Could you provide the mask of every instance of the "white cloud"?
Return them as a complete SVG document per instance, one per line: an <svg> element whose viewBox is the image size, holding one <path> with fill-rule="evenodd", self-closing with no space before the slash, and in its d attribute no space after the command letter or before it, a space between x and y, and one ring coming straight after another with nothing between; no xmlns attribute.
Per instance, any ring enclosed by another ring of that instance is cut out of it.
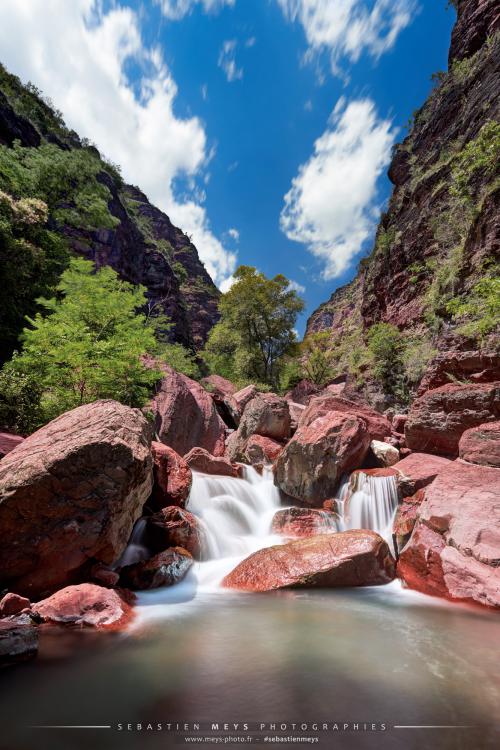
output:
<svg viewBox="0 0 500 750"><path fill-rule="evenodd" d="M297 292L297 293L301 294L305 293L306 289L305 286L296 281L290 279L289 284L289 289Z"/></svg>
<svg viewBox="0 0 500 750"><path fill-rule="evenodd" d="M164 15L171 20L179 20L188 14L191 13L195 6L202 5L204 12L217 12L225 5L234 6L236 0L154 0L155 4L159 5Z"/></svg>
<svg viewBox="0 0 500 750"><path fill-rule="evenodd" d="M243 78L243 69L238 67L236 63L236 49L238 44L236 39L232 39L224 41L224 42L220 51L218 61L218 65L224 72L229 83Z"/></svg>
<svg viewBox="0 0 500 750"><path fill-rule="evenodd" d="M104 14L100 0L30 0L29 5L18 0L3 0L0 4L0 47L4 64L24 80L31 80L49 96L63 113L69 126L94 141L106 156L122 166L125 179L140 186L154 203L167 212L172 220L192 237L209 272L217 283L232 273L236 264L235 255L227 251L211 231L206 209L193 201L204 196L196 188L196 177L202 178L213 152L207 152L207 138L201 121L196 117L181 119L173 112L177 87L157 48L148 48L143 44L139 18L130 8L114 3L112 9ZM192 192L183 204L174 195L172 180L179 175L188 175ZM142 74L138 93L128 79L126 71L130 61L135 64Z"/></svg>
<svg viewBox="0 0 500 750"><path fill-rule="evenodd" d="M286 18L291 21L298 20L303 26L309 48L305 58L311 60L317 53L324 51L329 52L332 70L336 74L340 73L339 60L345 56L350 62L357 62L364 49L376 59L393 46L401 30L409 25L417 8L416 0L377 0L369 3L365 0L277 0Z"/></svg>
<svg viewBox="0 0 500 750"><path fill-rule="evenodd" d="M313 100L309 99L304 103L304 110L309 112L312 111L313 107L312 101Z"/></svg>
<svg viewBox="0 0 500 750"><path fill-rule="evenodd" d="M207 84L203 84L201 87L201 94L204 101L207 101L208 99L208 88Z"/></svg>
<svg viewBox="0 0 500 750"><path fill-rule="evenodd" d="M235 228L230 228L228 231L229 236L234 240L237 242L239 241L240 235L239 231Z"/></svg>
<svg viewBox="0 0 500 750"><path fill-rule="evenodd" d="M222 293L227 293L231 288L234 284L236 280L235 280L234 276L231 275L231 276L225 279L220 285L220 289Z"/></svg>
<svg viewBox="0 0 500 750"><path fill-rule="evenodd" d="M253 36L248 38L247 39L245 42L245 47L249 48L253 47L256 43L256 38L257 37Z"/></svg>
<svg viewBox="0 0 500 750"><path fill-rule="evenodd" d="M284 198L285 203L280 218L281 228L290 239L306 244L309 250L323 262L323 279L331 279L342 274L373 232L380 212L377 203L377 180L390 161L391 151L397 132L390 121L380 119L370 98L347 103L342 98L332 113L327 129L315 142L313 156L299 168L298 175L293 179L291 188Z"/></svg>

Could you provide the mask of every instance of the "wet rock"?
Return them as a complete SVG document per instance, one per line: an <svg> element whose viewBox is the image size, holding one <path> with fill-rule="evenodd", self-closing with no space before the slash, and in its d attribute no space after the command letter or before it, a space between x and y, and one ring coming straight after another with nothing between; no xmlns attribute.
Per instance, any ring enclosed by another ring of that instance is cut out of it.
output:
<svg viewBox="0 0 500 750"><path fill-rule="evenodd" d="M372 452L377 460L382 466L391 467L399 461L399 451L389 443L375 440L372 440L370 446Z"/></svg>
<svg viewBox="0 0 500 750"><path fill-rule="evenodd" d="M321 507L323 501L333 496L343 474L360 466L369 449L370 437L364 420L344 413L330 411L324 416L318 417L311 422L300 427L278 457L275 466L275 482L288 495L308 505Z"/></svg>
<svg viewBox="0 0 500 750"><path fill-rule="evenodd" d="M425 499L419 508L419 517L409 541L402 551L398 565L398 573L410 588L451 599L468 600L495 607L500 606L500 504L500 470L471 464L458 460L449 464L425 490Z"/></svg>
<svg viewBox="0 0 500 750"><path fill-rule="evenodd" d="M237 478L241 475L241 468L226 458L222 457L215 457L202 448L193 448L185 457L186 462L190 468L207 474L220 475Z"/></svg>
<svg viewBox="0 0 500 750"><path fill-rule="evenodd" d="M62 415L29 437L0 462L0 584L32 598L50 592L65 584L86 577L91 563L111 564L121 555L128 541L134 522L141 514L143 505L150 494L152 485L152 464L150 452L151 427L141 411L124 406L114 401L106 400L79 407Z"/></svg>
<svg viewBox="0 0 500 750"><path fill-rule="evenodd" d="M150 405L154 415L156 432L160 441L182 456L195 447L202 447L215 456L224 455L226 427L218 414L212 398L200 384L169 368L164 368L165 375L157 386L157 392Z"/></svg>
<svg viewBox="0 0 500 750"><path fill-rule="evenodd" d="M35 626L28 624L21 624L5 620L0 620L0 667L8 666L29 660L35 657L38 651L38 632Z"/></svg>
<svg viewBox="0 0 500 750"><path fill-rule="evenodd" d="M493 467L500 468L500 421L478 426L465 431L460 438L459 447L459 452L460 458L469 462Z"/></svg>
<svg viewBox="0 0 500 750"><path fill-rule="evenodd" d="M398 507L393 524L393 532L396 536L398 540L398 546L402 548L404 540L406 541L413 530L419 515L420 506L425 498L425 490L419 489L413 496L404 498Z"/></svg>
<svg viewBox="0 0 500 750"><path fill-rule="evenodd" d="M292 538L308 537L324 533L336 532L338 529L337 523L338 517L335 513L325 510L306 508L293 507L286 509L280 510L276 512L273 518L271 529L272 533Z"/></svg>
<svg viewBox="0 0 500 750"><path fill-rule="evenodd" d="M427 392L415 400L411 407L405 427L406 443L411 450L447 456L454 458L458 455L460 437L467 429L500 419L500 382L461 385L449 384Z"/></svg>
<svg viewBox="0 0 500 750"><path fill-rule="evenodd" d="M6 432L0 432L0 459L2 458L23 442L24 438L18 435Z"/></svg>
<svg viewBox="0 0 500 750"><path fill-rule="evenodd" d="M353 530L334 534L323 534L259 550L247 558L223 579L222 585L228 588L259 592L287 588L333 587L374 585L387 583L395 577L395 564L385 541L375 532L363 530Z"/></svg>
<svg viewBox="0 0 500 750"><path fill-rule="evenodd" d="M450 459L445 458L424 453L412 453L391 467L397 472L399 489L401 497L409 497L414 495L418 490L423 488L430 484L440 472L445 470L451 463Z"/></svg>
<svg viewBox="0 0 500 750"><path fill-rule="evenodd" d="M250 464L255 465L260 465L273 464L283 449L283 444L270 438L259 435L252 435L248 440L246 444L245 455Z"/></svg>
<svg viewBox="0 0 500 750"><path fill-rule="evenodd" d="M181 547L189 552L197 561L204 558L207 546L206 534L198 518L187 510L174 506L165 508L148 519L148 530L152 546L155 551L162 551L170 547Z"/></svg>
<svg viewBox="0 0 500 750"><path fill-rule="evenodd" d="M321 416L325 416L331 412L338 412L359 418L364 420L371 440L375 440L384 441L385 437L391 434L391 424L387 418L367 405L341 396L327 394L313 398L303 414L298 427L306 426L310 424L316 419Z"/></svg>
<svg viewBox="0 0 500 750"><path fill-rule="evenodd" d="M174 547L164 551L147 560L123 568L121 572L121 584L133 590L144 590L174 585L183 579L193 564L193 558L185 549Z"/></svg>
<svg viewBox="0 0 500 750"><path fill-rule="evenodd" d="M186 460L170 447L154 441L151 446L153 461L153 471L154 481L152 494L148 504L153 508L158 510L166 506L175 505L184 507L190 492L192 481L192 472Z"/></svg>
<svg viewBox="0 0 500 750"><path fill-rule="evenodd" d="M9 592L3 596L3 597L0 601L0 617L4 617L18 614L27 609L29 610L31 606L30 600L15 593Z"/></svg>
<svg viewBox="0 0 500 750"><path fill-rule="evenodd" d="M120 629L126 626L132 617L131 596L126 598L125 592L102 587L91 583L69 586L58 591L51 596L33 605L33 611L46 621L55 623L103 628Z"/></svg>

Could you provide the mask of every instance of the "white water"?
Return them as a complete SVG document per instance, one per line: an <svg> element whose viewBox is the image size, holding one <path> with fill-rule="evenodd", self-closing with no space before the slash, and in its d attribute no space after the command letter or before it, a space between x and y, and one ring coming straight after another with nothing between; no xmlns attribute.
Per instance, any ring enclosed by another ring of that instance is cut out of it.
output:
<svg viewBox="0 0 500 750"><path fill-rule="evenodd" d="M395 476L381 477L370 476L360 471L352 474L349 479L344 480L340 488L338 504L342 526L341 530L354 529L370 529L380 534L392 549L392 528L394 516L398 505L398 490Z"/></svg>
<svg viewBox="0 0 500 750"><path fill-rule="evenodd" d="M240 561L257 550L286 541L284 537L271 534L272 519L277 510L281 508L279 491L274 484L271 468L265 468L261 476L253 467L244 466L242 479L208 475L193 471L193 484L186 508L199 518L205 533L204 561L195 563L186 578L179 585L139 593L139 604L148 605L140 608L139 623L164 618L167 613L177 616L196 599L200 603L206 600L206 596L221 591L220 582ZM392 521L397 505L397 489L394 477L371 477L359 472L342 482L338 495L339 516L334 519L329 512L319 517L317 533L333 533L347 529L361 528L374 529L390 542ZM144 528L136 524L131 542L131 554L141 554L140 535ZM166 603L179 605L172 609L163 607ZM128 561L129 548L125 552Z"/></svg>

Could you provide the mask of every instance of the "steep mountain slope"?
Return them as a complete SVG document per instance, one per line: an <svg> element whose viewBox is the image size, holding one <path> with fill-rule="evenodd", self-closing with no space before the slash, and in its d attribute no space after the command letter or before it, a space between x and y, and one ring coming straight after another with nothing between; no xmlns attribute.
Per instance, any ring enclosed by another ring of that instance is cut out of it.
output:
<svg viewBox="0 0 500 750"><path fill-rule="evenodd" d="M335 292L308 320L307 334L329 330L340 352L339 370L356 370L351 348L366 340L371 325L382 322L396 326L404 335L420 368L437 352L484 348L491 350L499 340L492 328L484 334L473 326L463 326L467 316L456 314L468 297L483 293L476 287L480 279L497 277L500 248L500 222L498 208L500 193L498 166L500 139L498 84L500 72L500 14L496 0L459 0L457 21L452 36L448 72L436 74L437 85L422 108L415 113L409 135L395 150L388 174L394 186L387 212L382 216L372 254L360 262L357 275L351 283ZM415 382L423 373L416 366Z"/></svg>
<svg viewBox="0 0 500 750"><path fill-rule="evenodd" d="M49 208L49 228L67 240L70 250L94 261L97 266L110 265L126 280L146 287L149 307L153 315L166 314L173 325L164 332L165 340L178 342L192 349L199 349L204 343L211 328L218 319L217 305L220 294L199 258L197 250L188 236L172 224L168 216L152 205L138 188L124 184L116 167L102 158L95 146L66 128L61 116L33 85L26 86L0 66L0 146L7 147L17 156L11 160L10 171L17 171L16 161L29 163L32 172L39 168L36 156L45 170L45 183L55 179L46 163L65 158L70 151L86 167L90 164L87 184L83 179L76 199L70 182L67 196L60 193ZM102 210L97 221L88 219L95 203L104 197L107 216L102 221ZM13 194L9 172L0 168L0 190ZM17 153L14 145L19 141ZM25 195L13 195L19 199Z"/></svg>

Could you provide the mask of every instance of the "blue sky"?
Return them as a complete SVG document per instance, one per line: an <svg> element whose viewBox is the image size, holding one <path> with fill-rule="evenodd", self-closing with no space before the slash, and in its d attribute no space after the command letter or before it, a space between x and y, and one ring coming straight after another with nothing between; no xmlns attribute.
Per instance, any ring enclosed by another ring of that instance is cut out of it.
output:
<svg viewBox="0 0 500 750"><path fill-rule="evenodd" d="M431 73L445 69L454 11L446 9L446 0L153 0L149 2L80 0L31 0L20 9L18 0L4 0L0 6L0 46L3 62L24 80L30 79L51 96L72 127L94 140L107 156L123 165L125 178L141 186L194 240L214 279L226 289L237 263L253 264L270 276L282 272L297 284L308 306L298 328L302 333L307 315L354 275L358 260L370 250L377 217L391 189L385 174L392 144L405 135L405 124L429 93Z"/></svg>

